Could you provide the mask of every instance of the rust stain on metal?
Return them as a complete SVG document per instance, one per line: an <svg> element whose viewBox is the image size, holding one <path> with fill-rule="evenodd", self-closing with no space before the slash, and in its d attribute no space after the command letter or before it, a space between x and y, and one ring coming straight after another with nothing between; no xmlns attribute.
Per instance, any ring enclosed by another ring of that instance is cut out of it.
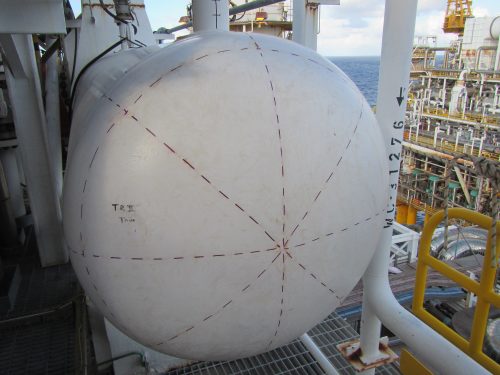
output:
<svg viewBox="0 0 500 375"><path fill-rule="evenodd" d="M379 367L394 362L399 358L388 346L386 338L381 338L379 345L379 358L369 364L362 361L362 351L360 347L360 340L358 339L353 340L339 344L336 346L339 351L355 370L359 372Z"/></svg>

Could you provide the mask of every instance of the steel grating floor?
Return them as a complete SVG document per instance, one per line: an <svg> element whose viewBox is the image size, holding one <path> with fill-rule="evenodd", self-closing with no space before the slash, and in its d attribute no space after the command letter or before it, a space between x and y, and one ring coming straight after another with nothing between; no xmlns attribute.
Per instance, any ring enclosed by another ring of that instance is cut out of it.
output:
<svg viewBox="0 0 500 375"><path fill-rule="evenodd" d="M0 306L0 375L43 374L58 375L75 374L75 333L76 327L74 309L70 301L78 294L78 282L70 264L45 268L41 269L36 258L32 256L17 258L5 263L17 264L19 268L21 279L13 306Z"/></svg>
<svg viewBox="0 0 500 375"><path fill-rule="evenodd" d="M75 350L74 345L75 329L73 315L71 311L66 317L51 321L28 325L0 331L0 375L36 374L65 375L74 373L74 360Z"/></svg>
<svg viewBox="0 0 500 375"><path fill-rule="evenodd" d="M298 339L289 344L266 353L252 357L233 361L215 362L200 362L184 367L168 371L166 375L270 375L290 374L295 375L316 374L321 375L325 373L303 344ZM342 342L348 341L358 337L357 333L348 323L334 312L328 318L308 332L310 336L332 363L340 374L357 374L337 350L336 345ZM379 368L375 373L380 375L401 374L396 366L387 365Z"/></svg>
<svg viewBox="0 0 500 375"><path fill-rule="evenodd" d="M79 292L77 279L70 264L42 269L33 259L23 259L18 263L22 277L14 306L10 309L0 308L0 375L43 374L75 374L76 319L74 309L70 302ZM217 362L199 362L186 367L170 370L166 375L188 375L192 374L205 375L232 374L236 375L273 374L321 375L325 373L306 348L298 339L290 344L261 355L233 361ZM358 337L356 331L336 313L332 314L308 333L341 374L356 374L336 349L335 345ZM378 369L376 374L400 374L396 367L389 365ZM55 313L39 316L39 313L61 306ZM31 314L36 316L16 321L17 317Z"/></svg>

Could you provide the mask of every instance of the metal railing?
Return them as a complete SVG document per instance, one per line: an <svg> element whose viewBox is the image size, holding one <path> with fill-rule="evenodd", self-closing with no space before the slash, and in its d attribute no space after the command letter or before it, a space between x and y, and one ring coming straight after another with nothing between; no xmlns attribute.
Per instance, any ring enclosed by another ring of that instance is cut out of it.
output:
<svg viewBox="0 0 500 375"><path fill-rule="evenodd" d="M500 295L495 292L495 282L498 265L498 257L491 263L491 247L492 234L490 229L492 225L492 219L487 216L470 210L459 208L449 208L448 213L448 219L462 219L486 229L490 231L482 267L481 277L479 282L472 279L446 264L430 255L430 247L433 234L437 226L441 223L445 216L444 211L440 211L432 216L422 232L419 250L413 304L412 308L415 315L440 334L492 373L500 374L500 365L483 352L483 343L488 321L488 316L491 304L500 309ZM423 308L427 274L430 267L452 280L468 291L474 293L477 297L477 303L475 309L470 339L466 339L450 328ZM496 236L496 248L500 249L500 236ZM496 232L500 234L500 223L496 224Z"/></svg>
<svg viewBox="0 0 500 375"><path fill-rule="evenodd" d="M464 120L480 124L487 125L500 126L500 118L493 116L489 116L489 115L470 112L466 112L462 114L450 114L448 110L442 108L426 106L423 111L424 114L437 116L449 119Z"/></svg>
<svg viewBox="0 0 500 375"><path fill-rule="evenodd" d="M416 133L409 134L409 132L405 130L404 140L413 143L421 145L425 147L430 147L433 149L447 153L453 154L454 153L461 153L478 157L485 157L492 160L500 160L500 153L496 152L495 150L491 151L483 149L479 152L479 147L472 148L471 144L460 144L456 145L452 142L448 140L439 141L434 144L434 138L425 134L419 134L417 139Z"/></svg>
<svg viewBox="0 0 500 375"><path fill-rule="evenodd" d="M391 247L391 253L390 257L392 266L396 266L400 264L412 263L417 259L418 247L420 236L420 234L396 222L393 225L393 233Z"/></svg>

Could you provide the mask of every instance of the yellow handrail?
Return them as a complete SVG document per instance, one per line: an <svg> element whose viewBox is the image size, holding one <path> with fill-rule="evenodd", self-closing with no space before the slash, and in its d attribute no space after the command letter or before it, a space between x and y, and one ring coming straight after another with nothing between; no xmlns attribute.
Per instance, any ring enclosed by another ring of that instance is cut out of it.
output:
<svg viewBox="0 0 500 375"><path fill-rule="evenodd" d="M430 255L430 247L433 233L438 225L444 218L444 211L436 212L424 227L420 241L413 304L412 309L415 315L475 360L489 371L496 374L500 374L500 365L485 354L482 349L491 304L500 309L500 295L496 293L494 289L498 258L491 263L491 231L492 219L480 213L461 208L449 208L448 213L448 219L462 219L488 230L489 234L483 263L480 281L475 281L443 262ZM429 266L454 281L465 289L477 295L477 301L473 320L470 340L465 339L428 312L423 308L427 275ZM496 249L500 249L500 235L496 236ZM500 234L500 223L497 223L496 232Z"/></svg>

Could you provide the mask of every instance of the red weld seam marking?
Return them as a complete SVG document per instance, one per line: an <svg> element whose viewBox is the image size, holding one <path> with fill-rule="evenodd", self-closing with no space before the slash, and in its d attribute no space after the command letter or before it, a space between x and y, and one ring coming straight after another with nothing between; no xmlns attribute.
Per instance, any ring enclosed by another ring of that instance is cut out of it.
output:
<svg viewBox="0 0 500 375"><path fill-rule="evenodd" d="M260 272L258 276L241 291L242 293L247 290L266 272L274 263L280 254L278 254L272 261L264 270ZM203 318L199 323L200 324L209 320L213 317L220 313L235 300L232 298L214 313ZM170 337L167 341L172 341L195 328L198 325L192 325L191 327L176 334ZM163 341L154 345L158 346L163 345Z"/></svg>
<svg viewBox="0 0 500 375"><path fill-rule="evenodd" d="M318 199L320 195L330 181L336 169L340 164L344 155L347 151L351 144L352 140L356 133L363 114L363 103L362 101L361 106L360 114L358 118L355 126L351 135L348 140L347 144L340 157L336 165L324 184L315 197L310 207L306 212L310 212L315 203ZM305 216L299 221L299 223L292 233L290 234L289 239L293 236L297 228L303 221Z"/></svg>

